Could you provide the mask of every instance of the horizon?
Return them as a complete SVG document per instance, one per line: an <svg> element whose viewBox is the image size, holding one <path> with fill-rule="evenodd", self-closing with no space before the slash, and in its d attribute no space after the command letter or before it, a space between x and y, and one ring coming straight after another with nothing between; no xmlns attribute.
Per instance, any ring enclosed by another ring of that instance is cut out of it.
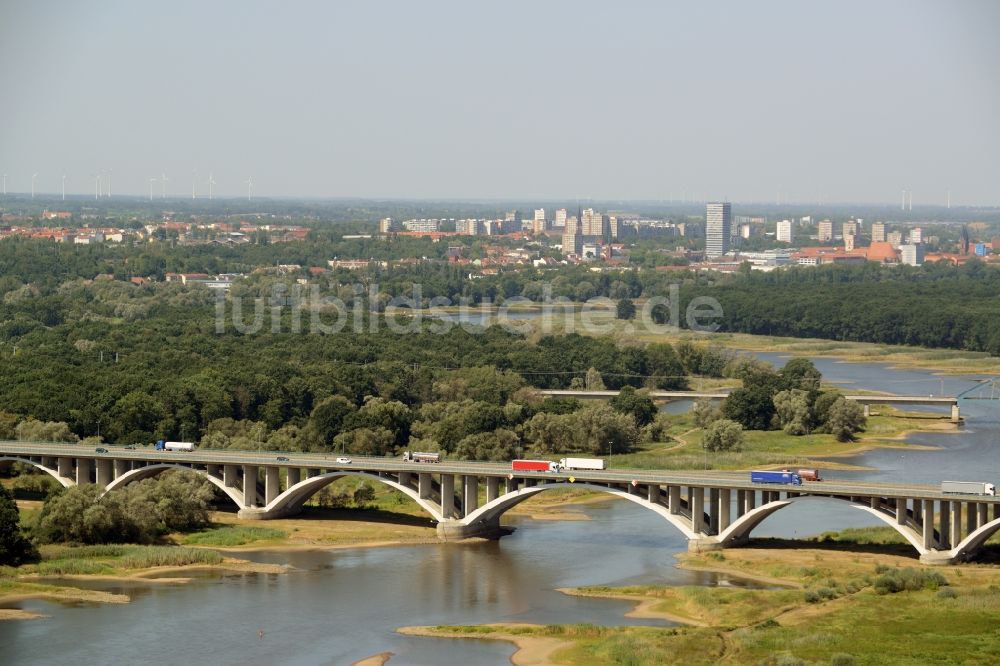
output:
<svg viewBox="0 0 1000 666"><path fill-rule="evenodd" d="M501 9L445 1L426 4L304 3L285 8L226 0L206 6L186 0L159 8L112 0L84 7L46 1L4 7L0 43L0 78L9 101L0 111L0 172L7 174L7 192L60 192L64 174L68 193L86 196L99 188L131 196L207 197L211 178L215 195L242 199L251 177L253 193L262 197L430 200L703 201L892 205L905 189L915 205L1000 206L1000 137L995 120L1000 114L1000 48L990 28L1000 23L1000 5L980 0L863 3L859 0L803 5L787 0L695 6L640 3L612 10L596 2L513 3Z"/></svg>

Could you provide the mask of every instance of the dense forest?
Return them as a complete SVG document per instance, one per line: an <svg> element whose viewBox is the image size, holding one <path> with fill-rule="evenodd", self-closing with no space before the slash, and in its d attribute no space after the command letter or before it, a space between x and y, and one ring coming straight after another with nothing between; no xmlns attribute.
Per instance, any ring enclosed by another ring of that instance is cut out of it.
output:
<svg viewBox="0 0 1000 666"><path fill-rule="evenodd" d="M658 427L641 392L611 405L589 405L542 398L535 389L573 387L684 388L692 375L722 376L735 359L721 350L683 343L642 345L606 337L521 335L501 328L441 330L428 320L401 333L389 329L378 307L350 308L344 328L330 333L292 333L290 308L263 308L267 317L257 333L242 335L232 326L217 329L217 296L203 287L158 282L138 285L121 280L92 280L95 275L109 272L122 278L138 265L193 271L227 270L280 254L279 261L320 252L312 242L236 248L174 247L166 243L134 247L74 247L50 242L9 239L0 248L0 437L71 439L94 436L115 443L147 443L159 437L202 440L214 446L383 453L410 446L455 452L467 457L509 457L514 451L551 451L557 447L595 453L609 444L626 450ZM835 266L730 276L633 270L593 272L584 267L566 267L545 273L528 269L474 281L446 263L324 275L323 287L350 302L356 284L377 283L384 294L409 294L420 284L424 304L432 297L502 300L518 295L536 300L549 293L579 301L598 295L624 300L667 295L670 282L679 280L682 309L694 296L713 296L723 304L723 330L973 349L1000 353L1000 271L973 260L963 267L928 265L923 267ZM296 277L257 272L234 286L226 310L237 297L274 297L276 283L292 290Z"/></svg>

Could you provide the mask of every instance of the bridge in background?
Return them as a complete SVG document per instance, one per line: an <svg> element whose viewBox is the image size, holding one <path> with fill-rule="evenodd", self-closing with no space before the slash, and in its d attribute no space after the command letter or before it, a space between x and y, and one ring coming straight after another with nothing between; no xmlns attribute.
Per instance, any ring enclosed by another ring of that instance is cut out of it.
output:
<svg viewBox="0 0 1000 666"><path fill-rule="evenodd" d="M501 516L516 505L545 490L573 487L608 493L653 511L687 538L691 551L710 550L745 543L756 526L780 509L801 502L834 501L847 504L882 520L902 535L927 563L946 564L971 558L1000 527L1000 497L946 494L933 486L838 481L806 482L799 486L751 483L746 472L673 472L653 470L569 470L557 473L512 471L508 463L449 461L438 463L409 463L397 458L354 458L350 464L340 464L322 454L245 452L206 450L172 452L108 447L106 454L79 445L0 441L0 464L25 463L55 477L62 485L97 484L107 491L178 468L203 476L238 506L241 518L268 519L295 515L317 491L339 479L351 476L381 483L410 497L437 523L438 536L445 541L476 537L496 538L507 532L500 525Z"/></svg>
<svg viewBox="0 0 1000 666"><path fill-rule="evenodd" d="M854 401L864 406L865 415L869 417L871 406L880 404L901 406L926 405L951 408L951 421L956 422L960 421L959 397L950 396L918 396L863 394L843 396L847 399ZM728 395L728 391L707 392L697 391L672 391L652 390L647 392L654 401L663 402L682 400L724 400ZM619 390L556 390L550 389L539 391L544 395L568 398L607 400L619 395Z"/></svg>

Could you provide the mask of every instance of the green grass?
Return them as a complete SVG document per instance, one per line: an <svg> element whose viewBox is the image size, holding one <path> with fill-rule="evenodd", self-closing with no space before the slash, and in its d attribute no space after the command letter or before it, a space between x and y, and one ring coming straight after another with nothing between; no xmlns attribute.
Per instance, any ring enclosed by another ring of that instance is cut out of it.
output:
<svg viewBox="0 0 1000 666"><path fill-rule="evenodd" d="M942 422L942 418L923 414L909 414L886 407L879 407L880 414L870 417L865 432L861 433L856 441L838 442L831 434L817 433L794 437L781 431L746 431L744 445L739 452L706 452L701 446L701 430L696 427L690 413L673 416L669 434L675 441L642 444L635 452L611 456L611 468L686 470L710 469L719 470L744 470L758 467L789 466L813 466L816 458L840 455L856 450L860 446L876 446L890 443L894 446L907 446L903 441L883 441L906 432Z"/></svg>
<svg viewBox="0 0 1000 666"><path fill-rule="evenodd" d="M162 566L184 566L192 564L214 565L222 562L222 556L216 552L199 549L170 546L121 545L75 546L47 546L42 549L42 561L36 564L22 566L17 571L18 575L36 573L43 576L76 575L111 575L131 570Z"/></svg>
<svg viewBox="0 0 1000 666"><path fill-rule="evenodd" d="M272 528L251 526L227 525L223 526L215 526L181 537L182 544L190 545L228 547L239 546L261 541L271 541L285 538L288 534L282 530Z"/></svg>

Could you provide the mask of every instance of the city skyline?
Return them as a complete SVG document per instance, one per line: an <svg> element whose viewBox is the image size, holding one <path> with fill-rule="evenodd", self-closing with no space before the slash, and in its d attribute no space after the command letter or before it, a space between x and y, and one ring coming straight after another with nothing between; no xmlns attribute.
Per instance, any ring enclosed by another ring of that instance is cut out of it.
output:
<svg viewBox="0 0 1000 666"><path fill-rule="evenodd" d="M839 3L803 6L788 1L686 8L641 3L614 13L594 3L513 4L513 12L441 2L417 8L395 3L388 13L361 4L299 5L284 11L252 3L177 3L162 9L112 2L82 8L46 2L6 7L0 38L0 78L11 102L0 110L0 165L9 192L60 194L64 174L67 196L94 194L98 174L111 176L116 194L209 198L235 198L261 198L328 198L732 201L778 203L890 203L911 200L914 206L997 205L1000 93L993 81L1000 54L988 27L1000 23L1000 6L971 0L943 5L929 2ZM576 47L580 34L612 34L603 50Z"/></svg>

